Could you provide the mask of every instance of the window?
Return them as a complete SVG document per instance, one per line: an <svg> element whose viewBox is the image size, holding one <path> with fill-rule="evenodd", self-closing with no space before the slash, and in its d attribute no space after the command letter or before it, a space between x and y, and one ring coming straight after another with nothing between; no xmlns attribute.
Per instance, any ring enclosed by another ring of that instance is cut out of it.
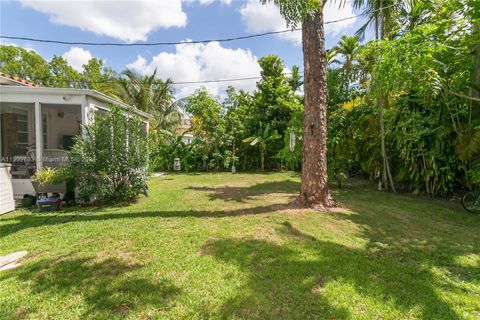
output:
<svg viewBox="0 0 480 320"><path fill-rule="evenodd" d="M17 147L23 150L27 150L29 143L29 130L28 111L24 110L18 110L14 113L16 113L17 135Z"/></svg>
<svg viewBox="0 0 480 320"><path fill-rule="evenodd" d="M47 114L43 114L42 117L42 132L43 148L46 149L48 148L48 144L47 123Z"/></svg>

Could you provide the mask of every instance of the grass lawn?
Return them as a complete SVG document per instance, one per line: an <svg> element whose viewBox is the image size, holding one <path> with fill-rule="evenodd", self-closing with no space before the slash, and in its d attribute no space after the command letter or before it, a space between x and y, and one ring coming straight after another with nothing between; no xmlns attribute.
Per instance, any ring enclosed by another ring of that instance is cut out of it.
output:
<svg viewBox="0 0 480 320"><path fill-rule="evenodd" d="M134 205L119 207L71 209L55 213L41 213L20 210L0 217L0 255L22 250L30 252L19 269L0 271L0 319L20 318L41 319L182 319L449 319L480 319L480 216L467 215L456 204L379 192L369 187L358 186L332 192L344 209L324 213L295 208L291 203L299 189L298 175L279 174L208 174L174 175L152 179L150 187L151 198L142 198Z"/></svg>

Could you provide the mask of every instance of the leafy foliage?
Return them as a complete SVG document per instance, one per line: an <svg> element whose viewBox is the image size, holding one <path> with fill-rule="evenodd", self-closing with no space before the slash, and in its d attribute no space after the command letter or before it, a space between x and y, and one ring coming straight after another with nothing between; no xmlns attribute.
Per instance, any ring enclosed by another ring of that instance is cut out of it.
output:
<svg viewBox="0 0 480 320"><path fill-rule="evenodd" d="M55 168L45 167L38 170L32 178L31 180L43 186L47 185L67 182L73 179L73 173L71 167L59 168Z"/></svg>
<svg viewBox="0 0 480 320"><path fill-rule="evenodd" d="M427 193L431 196L452 194L468 188L478 188L480 183L480 47L479 2L472 0L454 0L432 1L354 0L354 7L363 12L366 21L354 37L343 36L337 45L327 52L328 121L328 158L330 178L340 184L351 176L362 176L375 183L383 177L382 139L388 153L389 165L394 182L401 190ZM34 52L17 47L2 46L0 71L37 81L46 86L93 88L119 98L153 115L149 143L152 154L150 162L152 170L171 170L175 156L181 158L183 170L226 170L233 166L240 170L300 170L302 157L303 103L302 89L303 81L300 68L293 66L290 75L284 74L285 64L278 56L270 55L259 59L261 78L253 92L244 92L229 88L224 99L210 95L205 88L175 102L171 80L160 80L155 73L143 77L128 70L119 75L103 65L101 60L92 59L80 73L71 68L62 57L55 57L48 63ZM273 3L278 6L289 27L297 28L307 15L317 11L323 3L317 0L259 0L263 3ZM370 26L376 32L375 40L363 42L362 35ZM191 125L186 127L181 123L186 119L191 119ZM191 143L186 142L182 135L193 137ZM292 136L295 142L294 149L290 145ZM336 1L341 7L344 0ZM68 79L79 79L72 83Z"/></svg>
<svg viewBox="0 0 480 320"><path fill-rule="evenodd" d="M104 114L96 114L93 123L84 127L84 135L78 137L75 145L70 154L70 160L74 173L77 187L79 188L80 196L84 201L104 201L123 202L133 200L137 195L145 190L148 174L148 145L146 135L141 121L133 116L128 116L121 110L111 106L112 112Z"/></svg>

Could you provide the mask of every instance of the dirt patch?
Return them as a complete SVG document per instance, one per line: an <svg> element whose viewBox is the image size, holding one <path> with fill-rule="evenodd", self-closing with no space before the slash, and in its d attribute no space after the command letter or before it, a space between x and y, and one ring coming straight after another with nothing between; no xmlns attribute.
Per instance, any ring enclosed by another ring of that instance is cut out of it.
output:
<svg viewBox="0 0 480 320"><path fill-rule="evenodd" d="M319 278L316 282L315 286L313 287L311 291L313 295L318 296L322 294L324 290L325 286L325 281L321 278Z"/></svg>

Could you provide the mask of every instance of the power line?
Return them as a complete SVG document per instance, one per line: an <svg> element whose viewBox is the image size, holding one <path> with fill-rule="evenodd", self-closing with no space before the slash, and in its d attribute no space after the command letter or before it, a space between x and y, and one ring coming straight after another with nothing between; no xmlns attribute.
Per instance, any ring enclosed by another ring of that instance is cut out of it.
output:
<svg viewBox="0 0 480 320"><path fill-rule="evenodd" d="M98 42L71 42L54 40L40 39L24 37L4 36L0 35L0 39L22 40L38 42L72 45L112 46L154 46L167 45L190 44L197 44L213 42L225 42L248 39L262 36L279 34L302 30L300 28L285 30L268 32L231 38L187 41L175 42L164 42L142 43L110 43L106 42L102 43ZM172 85L201 84L212 83L231 82L262 79L259 75L258 76L250 77L227 79L204 80L196 81L186 81L172 82ZM121 79L98 81L73 80L69 79L64 79L62 80L57 80L60 82L97 84L102 83L114 83L124 80ZM356 18L365 15L363 14L357 15L335 20L327 21L323 24L327 25L340 22ZM395 6L401 3L401 1L375 10L371 12L375 12ZM286 74L292 74L291 73L284 73Z"/></svg>
<svg viewBox="0 0 480 320"><path fill-rule="evenodd" d="M198 84L216 83L229 82L241 81L252 80L257 80L263 78L260 76L253 76L251 77L238 78L224 79L207 80L191 81L183 81L173 82L170 84L175 85ZM121 79L97 81L80 80L66 79L59 79L58 82L79 83L93 84L110 83L116 83L127 79ZM291 74L291 72L285 73L283 74L286 75ZM299 71L300 73L303 71Z"/></svg>
<svg viewBox="0 0 480 320"><path fill-rule="evenodd" d="M229 79L218 79L214 80L194 81L189 81L173 82L174 85L195 84L210 83L229 82L239 81L252 80L261 79L261 77L260 76L256 76L254 77L237 78Z"/></svg>
<svg viewBox="0 0 480 320"><path fill-rule="evenodd" d="M191 41L167 42L136 43L124 43L102 42L76 42L42 39L32 38L26 37L4 36L0 36L0 38L12 40L20 40L44 43L49 43L67 45L99 46L111 46L124 47L147 46L166 46L170 45L191 44L201 44L213 42L228 42L248 39L270 35L280 34L288 32L298 31L302 29L297 28L297 29L277 31L268 32L244 36L228 38L216 39L195 40Z"/></svg>
<svg viewBox="0 0 480 320"><path fill-rule="evenodd" d="M4 39L29 41L33 42L48 43L66 45L100 46L134 47L135 46L162 46L186 44L201 44L213 42L230 42L239 40L243 40L272 35L281 34L289 32L299 31L302 29L300 28L267 32L244 36L232 37L228 38L212 39L196 40L190 41L168 42L133 43L98 42L86 42L66 41L47 39L32 38L28 37L8 36L0 35L0 38ZM325 25L336 23L353 19L363 16L362 14L352 16L334 20L326 21ZM398 5L400 3L395 3L372 11L374 12Z"/></svg>

